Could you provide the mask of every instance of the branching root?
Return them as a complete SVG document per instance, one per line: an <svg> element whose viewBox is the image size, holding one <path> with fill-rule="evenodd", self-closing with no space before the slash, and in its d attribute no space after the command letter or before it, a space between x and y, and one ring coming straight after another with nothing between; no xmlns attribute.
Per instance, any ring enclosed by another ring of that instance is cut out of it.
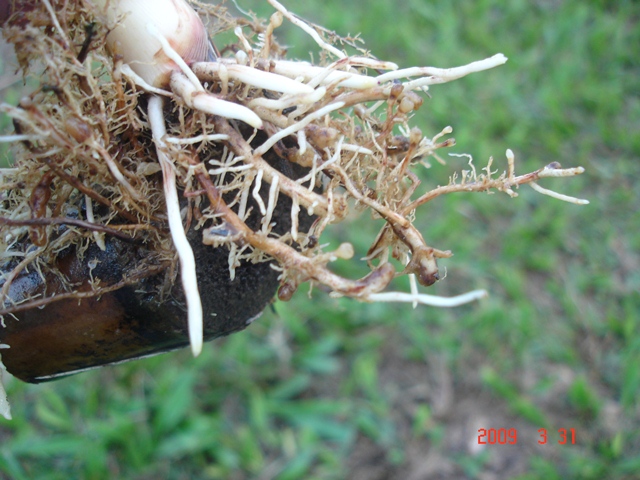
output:
<svg viewBox="0 0 640 480"><path fill-rule="evenodd" d="M225 46L216 62L185 63L150 24L147 31L161 40L165 55L179 65L162 88L149 85L105 47L109 28L105 13L90 2L71 0L64 2L43 2L4 27L4 36L15 45L22 70L41 82L16 105L0 104L0 112L10 117L15 129L0 138L14 146L15 164L0 171L0 238L3 266L0 310L5 314L21 307L9 296L13 279L27 268L46 273L60 251L73 245L80 253L93 241L104 249L104 239L110 236L144 244L167 264L178 264L188 309L189 334L194 355L203 347L202 309L195 271L197 261L185 233L196 228L204 244L229 250L229 276L243 262L273 262L280 273L279 299L288 300L304 282L325 287L335 296L347 296L362 301L392 301L448 307L476 300L487 293L476 290L450 299L420 293L417 284L429 286L440 279L437 262L452 253L430 245L438 238L426 238L413 224L420 207L442 195L460 192L503 192L514 198L520 185L528 184L542 194L579 205L589 202L543 188L538 183L549 177L570 177L584 172L580 167L563 169L555 162L529 173L516 176L515 157L510 149L502 174L491 158L485 168L477 169L468 155L469 166L452 176L448 185L429 185L430 157L444 164L440 151L455 145L451 127L427 136L411 122L430 84L440 84L504 64L507 58L500 54L456 68L404 67L372 57L355 38L344 38L299 18L275 0L268 0L276 12L267 22L234 18L221 6L196 5L201 16L211 20L211 34L234 30L237 42ZM356 252L348 242L329 252L320 240L325 229L351 218L349 212L367 212L384 224L366 252L360 252L371 272L359 279L347 279L331 271L330 262L352 259ZM311 36L320 49L316 64L286 59L274 33L287 20ZM410 275L411 293L385 291L399 274ZM290 199L290 208L284 215L275 213L285 198ZM31 299L43 306L46 298ZM75 295L72 286L63 295ZM314 217L305 225L304 214Z"/></svg>

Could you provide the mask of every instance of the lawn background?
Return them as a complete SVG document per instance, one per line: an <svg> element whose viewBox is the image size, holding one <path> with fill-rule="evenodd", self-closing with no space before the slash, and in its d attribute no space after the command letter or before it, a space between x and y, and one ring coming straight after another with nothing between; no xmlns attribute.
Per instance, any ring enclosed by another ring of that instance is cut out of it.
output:
<svg viewBox="0 0 640 480"><path fill-rule="evenodd" d="M513 148L520 174L558 160L564 167L583 166L588 172L574 179L543 182L545 186L590 199L591 205L579 208L522 188L515 200L501 194L455 194L423 206L416 222L429 244L456 254L441 264L448 276L430 291L447 295L485 287L492 295L478 304L452 310L359 304L315 292L311 300L301 290L290 303L278 303L246 331L209 344L195 360L186 350L35 386L10 379L7 386L15 420L0 420L0 477L16 479L119 478L148 479L377 479L394 478L563 479L640 478L640 246L640 4L630 1L405 1L287 2L288 9L342 34L360 32L374 55L402 65L457 66L501 52L510 58L505 66L433 88L413 123L432 136L450 124L458 144L449 151L472 154L479 169L491 155L500 169L505 169L505 149ZM335 229L326 242L352 241L361 257L377 227L363 222ZM478 428L516 428L517 446L477 446ZM436 164L421 174L426 187L446 183L452 172L466 167L466 160L449 156L447 167ZM295 56L306 59L314 46L295 29L287 28L281 37ZM576 444L558 445L560 428L575 429ZM254 0L241 5L268 16L271 8ZM15 87L1 90L4 101L17 102ZM540 427L548 429L548 445L538 445ZM353 276L362 273L337 263L336 269Z"/></svg>

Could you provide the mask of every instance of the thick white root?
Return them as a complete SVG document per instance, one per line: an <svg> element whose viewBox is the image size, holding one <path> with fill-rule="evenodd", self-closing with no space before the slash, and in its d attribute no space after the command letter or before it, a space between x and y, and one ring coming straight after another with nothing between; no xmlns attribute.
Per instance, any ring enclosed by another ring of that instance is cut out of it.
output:
<svg viewBox="0 0 640 480"><path fill-rule="evenodd" d="M188 331L193 355L197 356L201 353L203 344L203 310L197 282L194 254L188 241L183 227L176 185L176 178L174 166L166 152L166 146L164 139L166 132L163 115L163 98L153 95L149 100L148 109L149 120L158 157L163 172L164 188L170 230L173 242L179 257L181 269L181 277L188 310Z"/></svg>

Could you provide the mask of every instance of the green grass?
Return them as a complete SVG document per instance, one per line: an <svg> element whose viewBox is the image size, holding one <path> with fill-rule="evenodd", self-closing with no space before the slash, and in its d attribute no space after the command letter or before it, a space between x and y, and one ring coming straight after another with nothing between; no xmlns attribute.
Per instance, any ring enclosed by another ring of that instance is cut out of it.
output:
<svg viewBox="0 0 640 480"><path fill-rule="evenodd" d="M515 200L503 195L455 195L424 206L417 221L428 243L456 254L443 263L448 277L431 290L445 295L483 287L492 293L487 301L453 310L360 304L315 293L310 301L302 291L289 304L279 304L245 332L211 343L197 360L185 351L105 369L38 386L9 381L14 421L0 421L0 478L267 479L405 478L428 458L434 473L449 471L449 478L479 478L484 471L497 472L498 478L563 479L637 478L640 467L640 228L640 88L640 6L635 2L474 1L340 2L288 2L288 8L341 33L361 33L372 53L403 65L455 66L502 52L510 59L503 67L434 88L413 123L432 135L451 124L458 144L452 151L472 154L479 165L492 155L502 170L505 149L513 148L520 173L555 161L588 169L585 176L544 185L592 200L588 207L569 205L522 188ZM495 445L475 455L467 446L476 428L518 428L518 451ZM446 182L451 172L465 167L465 160L449 156L447 166L435 165L422 176L426 187ZM359 226L335 231L336 242L359 230L354 243L361 251L376 233L374 227ZM314 48L290 28L285 41L299 57ZM576 445L558 445L557 429L576 429ZM550 443L544 449L537 445L537 429L548 428ZM254 3L253 9L270 12L268 7Z"/></svg>

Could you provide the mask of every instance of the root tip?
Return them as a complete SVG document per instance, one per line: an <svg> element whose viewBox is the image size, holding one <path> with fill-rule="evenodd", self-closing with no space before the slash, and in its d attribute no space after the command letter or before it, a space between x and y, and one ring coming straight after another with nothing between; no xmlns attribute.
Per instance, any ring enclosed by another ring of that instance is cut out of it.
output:
<svg viewBox="0 0 640 480"><path fill-rule="evenodd" d="M191 347L192 353L194 357L198 357L201 353L202 351L203 345L202 341L197 342L192 340L191 343Z"/></svg>

